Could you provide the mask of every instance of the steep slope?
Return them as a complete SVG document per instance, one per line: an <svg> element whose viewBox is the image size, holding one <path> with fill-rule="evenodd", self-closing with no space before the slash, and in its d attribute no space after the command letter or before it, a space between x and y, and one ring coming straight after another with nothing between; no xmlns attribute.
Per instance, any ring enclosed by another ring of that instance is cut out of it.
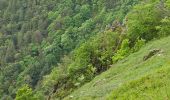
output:
<svg viewBox="0 0 170 100"><path fill-rule="evenodd" d="M62 99L69 95L74 91L79 88L86 83L91 81L94 77L109 69L111 65L115 64L123 59L127 59L126 57L131 54L138 51L144 44L152 40L164 37L169 35L169 25L170 21L168 16L170 11L168 6L169 2L161 2L157 0L155 1L148 1L142 2L134 7L133 6L133 10L128 13L125 18L123 23L116 21L113 22L113 27L107 28L102 32L89 39L89 40L82 44L78 47L69 55L64 57L62 61L57 68L54 68L50 74L44 77L43 81L41 83L40 88L37 88L36 91L37 94L43 94L44 98L55 100L58 99ZM95 87L96 86L104 81L104 85L106 78L98 79L97 82L91 85L95 88L91 88L93 89L81 94L86 95L84 94L88 93L96 95L103 97L104 95L99 95L104 90L104 94L108 90L105 90L106 86L100 87ZM143 61L147 61L150 57L159 52L163 51L157 48L152 51L148 51L148 54L144 55L137 55L140 56L144 56L137 62L133 60L130 64L135 65ZM115 67L114 72L119 73L117 79L118 82L122 81L126 81L132 77L125 77L131 73L125 71L123 69L116 69L120 67ZM139 70L135 70L136 76L142 72L146 70L143 69ZM78 91L75 95L79 94L82 91ZM131 67L127 67L126 69L131 68L130 70L134 70ZM117 66L122 66L119 62ZM125 63L126 66L130 63ZM112 89L108 93L113 89L109 87L108 89ZM96 91L92 91L96 88ZM112 85L111 83L107 85ZM85 98L86 100L90 98ZM81 99L84 99L82 98L80 95ZM119 78L120 75L120 80ZM124 79L126 80L121 80ZM85 87L88 88L90 87ZM75 96L70 96L73 97Z"/></svg>
<svg viewBox="0 0 170 100"><path fill-rule="evenodd" d="M170 79L167 77L169 77L170 65L170 43L169 41L170 37L169 37L158 40L149 43L145 46L139 51L133 54L132 54L125 59L113 65L112 66L109 70L98 76L93 80L72 93L72 94L65 98L67 100L73 99L90 100L90 99L105 100L106 98L111 100L116 99L121 99L119 100L128 99L154 99L152 98L161 99L168 99L168 93L170 93L170 89L168 87ZM150 53L157 50L159 51L153 55L150 56ZM148 55L148 57L147 61L143 59L147 57Z"/></svg>
<svg viewBox="0 0 170 100"><path fill-rule="evenodd" d="M127 0L125 1L111 0L51 0L0 0L0 99L14 99L19 88L26 85L31 88L36 89L40 84L44 76L49 74L56 67L58 67L58 63L61 63L61 59L66 55L67 55L86 41L91 37L101 31L105 30L106 26L109 24L111 25L114 20L117 19L122 20L126 14L139 0Z"/></svg>
<svg viewBox="0 0 170 100"><path fill-rule="evenodd" d="M160 64L166 64L166 50L162 50L161 46L156 47L156 43L161 45L164 43L157 41L157 42L148 44L143 50L130 56L129 55L139 50L140 48L151 40L161 38L170 35L170 0L112 0L35 0L31 1L27 0L0 0L0 27L0 99L5 100L13 100L14 98L17 100L51 100L62 99L70 95L69 99L73 98L74 99L81 97L80 99L112 99L120 97L119 90L123 96L124 95L129 94L136 99L131 93L130 88L133 84L143 82L143 76L147 77L151 72L153 77L155 71L159 70ZM81 87L84 87L85 91L81 91ZM152 56L157 57L152 60ZM139 85L134 85L137 89ZM70 94L75 90L75 94ZM107 70L112 66L112 67L108 72ZM127 84L122 86L119 84ZM127 87L127 91L123 90ZM155 46L152 48L151 44ZM168 79L166 79L158 81L163 81ZM86 91L87 87L90 89ZM82 86L87 83L87 85Z"/></svg>

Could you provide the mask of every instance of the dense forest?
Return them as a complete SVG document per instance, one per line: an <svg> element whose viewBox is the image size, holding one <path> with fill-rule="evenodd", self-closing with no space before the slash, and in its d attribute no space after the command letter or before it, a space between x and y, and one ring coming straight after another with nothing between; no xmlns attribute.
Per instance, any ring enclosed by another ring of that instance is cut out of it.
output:
<svg viewBox="0 0 170 100"><path fill-rule="evenodd" d="M139 51L144 46L151 41L165 37L167 37L170 33L170 0L0 0L0 99L3 100L50 100L63 99L85 84L93 80L97 76L110 69L113 65L129 56L129 55Z"/></svg>

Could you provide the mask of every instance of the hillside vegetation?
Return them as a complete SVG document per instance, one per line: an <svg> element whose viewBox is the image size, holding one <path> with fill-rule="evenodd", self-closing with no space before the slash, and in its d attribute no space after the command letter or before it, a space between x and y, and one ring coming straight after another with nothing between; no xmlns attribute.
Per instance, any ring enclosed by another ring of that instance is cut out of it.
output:
<svg viewBox="0 0 170 100"><path fill-rule="evenodd" d="M169 77L170 65L170 55L169 57L170 51L170 40L169 42L170 37L167 37L162 39L150 42L145 46L143 47L137 52L130 55L123 60L122 60L115 64L113 64L111 68L107 71L98 76L91 81L80 88L76 90L67 97L66 100L74 99L76 100L80 99L81 100L95 100L93 99L100 100L98 99L107 100L105 99L112 100L137 100L135 99L144 100L149 100L147 99L156 100L154 99L159 100L169 99L170 93L169 83L170 81ZM145 61L144 58L146 56L152 51L157 49L161 50L155 54Z"/></svg>
<svg viewBox="0 0 170 100"><path fill-rule="evenodd" d="M170 43L168 42L170 31L170 0L30 0L0 0L0 99L5 100L39 100L82 99L88 100L91 99L121 99L119 100L126 99L168 99L169 97L168 91L169 81L168 77L169 65L169 51L168 53Z"/></svg>

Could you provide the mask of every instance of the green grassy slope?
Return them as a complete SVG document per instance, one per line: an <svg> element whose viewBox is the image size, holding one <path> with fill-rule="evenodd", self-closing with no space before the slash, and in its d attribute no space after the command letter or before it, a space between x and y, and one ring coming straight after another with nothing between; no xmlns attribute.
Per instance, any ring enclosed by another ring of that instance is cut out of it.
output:
<svg viewBox="0 0 170 100"><path fill-rule="evenodd" d="M168 86L170 86L170 78L168 78L170 75L170 41L170 37L169 37L153 41L148 43L139 51L133 54L132 54L123 60L113 65L112 66L109 70L96 77L95 79L81 87L72 93L72 94L65 98L66 100L69 99L75 99L88 100L95 99L100 100L111 99L109 100L118 99L122 100L125 99L139 99L143 100L152 99L164 99L170 98L170 89L168 89ZM148 55L149 51L156 49L161 49L161 52L153 56L147 60L143 61L144 56ZM169 97L168 95L169 92Z"/></svg>

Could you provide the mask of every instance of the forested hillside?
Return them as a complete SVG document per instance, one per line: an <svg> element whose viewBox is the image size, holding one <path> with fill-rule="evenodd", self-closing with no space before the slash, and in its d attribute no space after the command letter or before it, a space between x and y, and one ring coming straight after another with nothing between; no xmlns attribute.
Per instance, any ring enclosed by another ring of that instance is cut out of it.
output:
<svg viewBox="0 0 170 100"><path fill-rule="evenodd" d="M170 0L0 0L0 99L5 100L50 100L63 99L87 83L93 80L97 76L108 70L120 61L126 59L129 55L138 51L142 47L150 41L168 36L170 33ZM146 57L144 59L146 60L150 57Z"/></svg>

